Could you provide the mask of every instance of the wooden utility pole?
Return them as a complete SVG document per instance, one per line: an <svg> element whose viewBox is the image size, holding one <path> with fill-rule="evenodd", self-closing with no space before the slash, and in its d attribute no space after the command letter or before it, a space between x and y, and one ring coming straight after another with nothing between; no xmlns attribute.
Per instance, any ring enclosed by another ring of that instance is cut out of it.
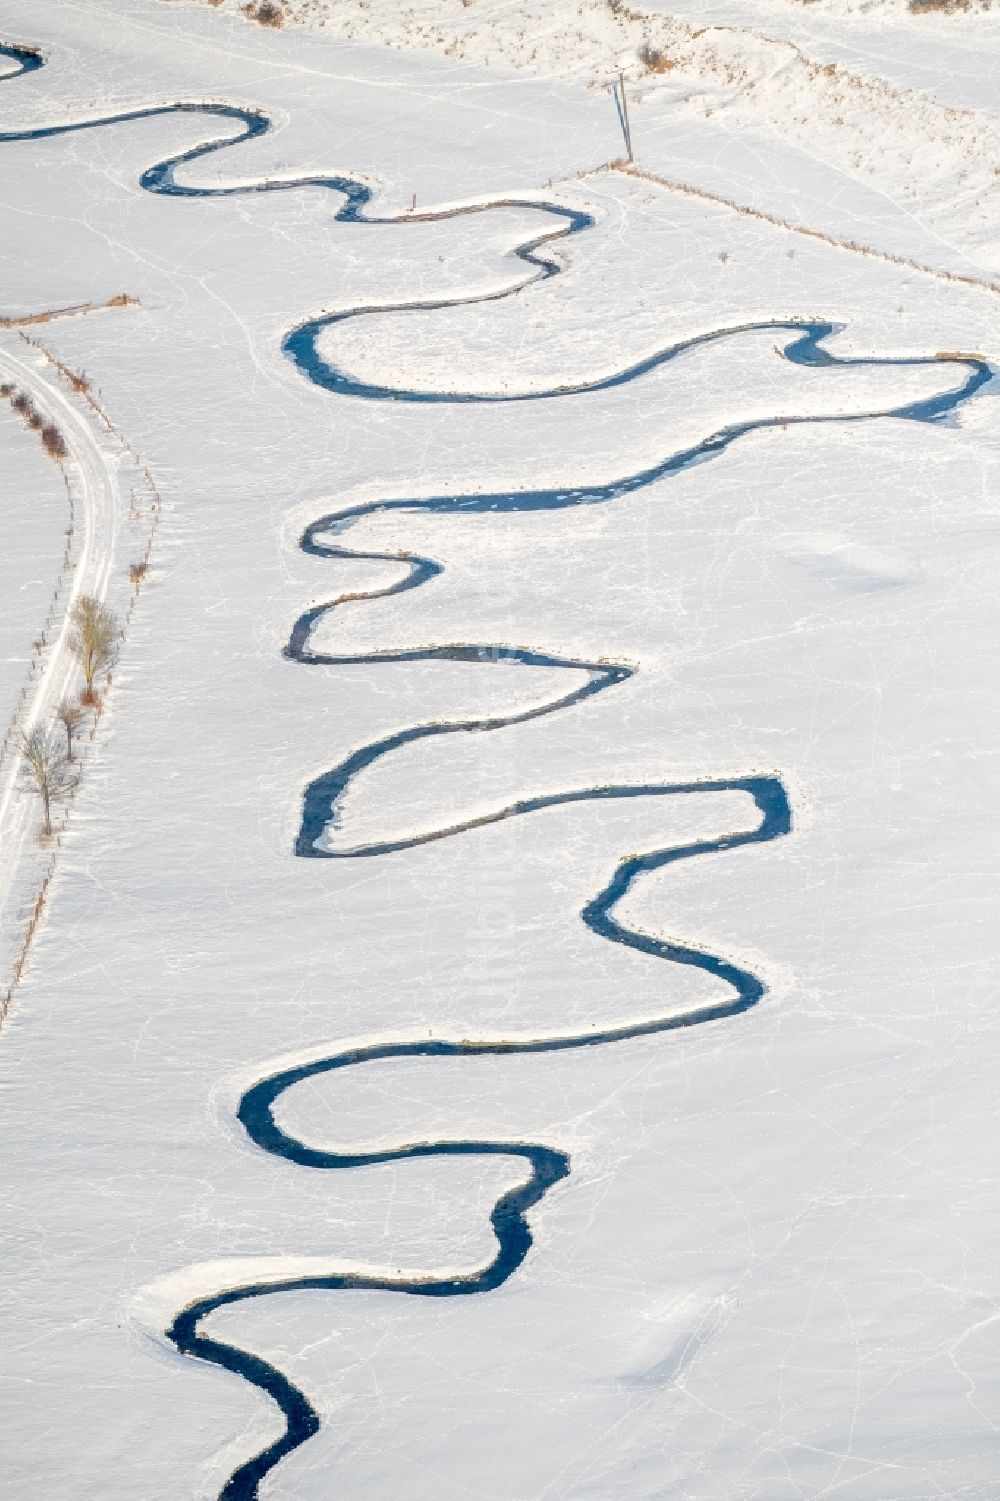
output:
<svg viewBox="0 0 1000 1501"><path fill-rule="evenodd" d="M622 69L618 69L619 91L622 109L622 114L626 148L627 152L627 159L630 164L634 161L630 125L625 87L624 73Z"/></svg>

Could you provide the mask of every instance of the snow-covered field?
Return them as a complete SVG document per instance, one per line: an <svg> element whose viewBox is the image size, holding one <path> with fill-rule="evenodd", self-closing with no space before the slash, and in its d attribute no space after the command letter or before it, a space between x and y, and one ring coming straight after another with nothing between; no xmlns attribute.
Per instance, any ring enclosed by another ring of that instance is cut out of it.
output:
<svg viewBox="0 0 1000 1501"><path fill-rule="evenodd" d="M606 99L619 67L630 79L632 141L640 166L754 208L951 269L996 275L1000 267L1000 188L996 173L1000 151L995 105L1000 65L1000 11L977 5L961 15L909 15L897 0L856 5L835 0L818 5L789 0L653 0L639 8L622 0L584 0L554 5L548 0L270 0L269 13L328 35L474 63L484 71L571 80ZM208 0L240 14L239 0ZM184 6L205 0L166 0Z"/></svg>
<svg viewBox="0 0 1000 1501"><path fill-rule="evenodd" d="M69 371L86 371L96 408L10 329L0 349L64 416L84 586L133 614L56 857L44 915L0 1038L5 1226L0 1396L6 1493L18 1501L383 1498L423 1501L930 1501L992 1501L1000 1459L1000 1187L995 1136L998 730L994 659L1000 616L996 138L997 15L748 0L620 12L594 4L301 6L278 28L194 0L12 1L0 42L38 47L46 66L0 81L1 316L131 294L139 303L27 329ZM8 726L63 557L67 496L58 467L1 406L0 706ZM607 68L659 25L688 49L677 68L633 78L637 176L606 166L623 153ZM23 794L0 817L6 964L45 860ZM56 623L29 713L44 720L69 668ZM759 71L723 80L695 31L707 24ZM127 580L155 519L144 464L164 504L139 594ZM308 323L315 381L285 353L287 335ZM923 113L893 94L880 142L873 96L926 90ZM832 103L830 61L869 81ZM257 132L152 174L158 163Z"/></svg>

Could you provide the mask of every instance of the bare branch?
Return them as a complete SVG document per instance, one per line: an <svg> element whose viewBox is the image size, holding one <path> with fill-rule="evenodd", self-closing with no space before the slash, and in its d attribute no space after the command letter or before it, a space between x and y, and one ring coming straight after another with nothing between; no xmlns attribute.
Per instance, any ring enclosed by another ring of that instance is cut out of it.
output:
<svg viewBox="0 0 1000 1501"><path fill-rule="evenodd" d="M38 727L19 737L19 745L23 758L22 775L29 786L41 799L43 810L43 836L52 834L51 813L53 803L66 797L75 785L75 776L61 747L50 740L43 729Z"/></svg>
<svg viewBox="0 0 1000 1501"><path fill-rule="evenodd" d="M77 698L66 697L57 705L55 716L64 728L66 736L66 761L73 764L74 758L73 747L75 734L86 717L86 710Z"/></svg>
<svg viewBox="0 0 1000 1501"><path fill-rule="evenodd" d="M93 686L95 675L111 666L116 657L120 632L117 619L111 611L92 596L83 596L74 604L71 614L72 629L69 639L70 647L80 664L85 678L87 699L93 700Z"/></svg>

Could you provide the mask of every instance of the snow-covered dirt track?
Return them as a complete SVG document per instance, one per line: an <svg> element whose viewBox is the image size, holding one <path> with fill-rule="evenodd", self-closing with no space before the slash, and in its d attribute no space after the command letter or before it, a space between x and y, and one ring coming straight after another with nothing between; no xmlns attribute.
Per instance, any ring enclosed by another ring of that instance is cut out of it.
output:
<svg viewBox="0 0 1000 1501"><path fill-rule="evenodd" d="M0 344L0 374L31 395L37 409L63 433L79 478L83 503L78 523L79 542L70 587L61 598L61 619L31 686L30 697L20 707L17 728L25 733L50 718L57 704L73 689L78 666L68 646L73 601L85 594L104 600L117 550L116 546L122 507L116 466L98 442L89 424L50 379L42 377L37 368L10 348ZM21 757L13 750L2 761L3 779L0 785L0 912L6 911L20 860L36 824L36 809L18 790Z"/></svg>
<svg viewBox="0 0 1000 1501"><path fill-rule="evenodd" d="M0 929L13 940L17 930L18 877L36 828L36 811L18 783L23 764L16 738L49 721L58 703L73 691L78 667L69 645L72 606L83 594L104 601L118 556L121 522L128 505L122 500L119 461L75 404L59 388L55 373L46 367L45 361L18 344L16 334L4 333L0 342L0 378L30 397L37 412L63 435L81 501L71 529L72 565L66 587L58 586L53 599L58 608L38 664L34 663L0 751ZM0 81L39 69L43 58L32 50L0 45L0 58L14 62L15 70L0 76ZM8 943L2 958L8 968L11 960Z"/></svg>
<svg viewBox="0 0 1000 1501"><path fill-rule="evenodd" d="M737 458L747 446L785 435L808 444L820 433L905 433L943 430L984 393L994 374L987 358L966 353L836 353L850 327L835 316L752 318L713 324L618 359L606 354L602 372L470 389L460 373L436 387L354 370L349 342L360 320L478 310L559 278L564 266L542 247L597 231L598 218L552 191L486 197L398 214L373 214L374 189L360 176L286 173L207 183L187 169L226 152L225 169L236 171L240 150L272 129L264 108L182 100L0 131L0 143L27 145L194 118L213 133L145 167L136 183L153 197L236 206L273 194L330 193L343 200L332 221L349 227L426 225L510 212L544 218L507 253L528 270L515 281L442 295L362 301L285 326L267 351L324 398L416 408L533 408L642 387L653 379L674 423L669 444L612 478L582 480L571 465L565 483L525 471L521 487L478 485L472 464L467 485L410 495L377 481L364 498L296 513L299 555L312 567L356 565L378 574L377 584L326 597L297 615L280 655L298 669L365 669L377 693L382 671L440 663L499 677L504 688L536 673L547 686L535 701L460 716L424 717L355 744L337 763L285 792L299 804L293 855L321 880L340 865L397 857L480 830L579 805L595 830L610 809L639 805L640 809L722 807L726 832L668 842L639 830L640 850L619 859L578 912L586 931L637 958L661 959L668 990L679 970L707 983L706 994L657 1007L630 1003L629 981L609 972L622 1021L560 1028L374 1032L358 1043L315 1043L242 1073L234 1116L259 1154L287 1165L326 1172L464 1158L513 1162L519 1181L481 1196L494 1246L483 1259L391 1272L378 1261L293 1253L241 1256L239 1267L205 1261L148 1281L130 1296L131 1324L176 1364L176 1352L234 1373L278 1404L284 1431L262 1443L260 1424L241 1442L239 1461L214 1493L223 1501L248 1501L278 1493L279 1465L327 1425L303 1384L252 1342L224 1336L209 1322L224 1312L296 1292L374 1292L442 1300L496 1292L527 1262L544 1196L573 1172L573 1154L562 1144L508 1134L430 1134L379 1146L315 1145L286 1118L286 1093L407 1061L506 1059L586 1053L733 1019L757 1006L768 990L763 978L727 946L653 936L632 903L642 900L643 878L766 844L792 834L793 798L779 760L765 772L734 743L728 763L705 762L694 775L599 781L546 774L551 791L523 782L513 798L496 799L486 788L442 818L422 809L419 790L395 810L396 830L378 826L394 811L375 798L359 814L360 834L344 835L345 812L371 776L425 745L456 746L554 716L567 724L578 707L635 686L642 669L599 651L437 637L419 645L342 648L336 638L345 615L434 585L447 571L438 557L373 543L347 547L344 533L402 525L606 510ZM0 363L58 417L84 478L88 522L73 589L102 596L113 558L120 502L115 475L72 404L1 348ZM39 685L30 721L45 715L67 686L69 669L60 637ZM4 837L0 884L28 825L9 780L0 809ZM690 372L708 371L714 384L711 411L697 395ZM24 69L38 71L39 54L5 49ZM718 1047L740 1047L739 1033L724 1027ZM192 1481L178 1473L174 1494L188 1495Z"/></svg>

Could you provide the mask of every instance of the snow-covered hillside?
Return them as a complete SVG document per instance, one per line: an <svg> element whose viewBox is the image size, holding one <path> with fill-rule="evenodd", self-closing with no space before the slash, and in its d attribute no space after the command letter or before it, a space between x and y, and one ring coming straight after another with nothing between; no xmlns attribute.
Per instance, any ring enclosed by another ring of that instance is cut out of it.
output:
<svg viewBox="0 0 1000 1501"><path fill-rule="evenodd" d="M3 962L20 965L0 1043L4 1135L3 1470L13 1501L309 1501L401 1495L409 1501L916 1501L993 1496L1000 1373L1000 1199L995 1132L998 709L991 668L1000 621L996 124L988 97L994 15L912 16L904 7L728 0L704 9L515 3L289 5L281 26L196 0L12 1L0 37L0 189L4 206L0 363L67 435L60 463L5 404L0 706L12 727L42 723L78 675L64 632L80 591L105 597L127 629L57 837L45 842L9 753L0 819ZM626 66L636 161L627 172L609 72ZM942 61L887 41L920 26ZM16 327L17 318L83 303L96 310Z"/></svg>

